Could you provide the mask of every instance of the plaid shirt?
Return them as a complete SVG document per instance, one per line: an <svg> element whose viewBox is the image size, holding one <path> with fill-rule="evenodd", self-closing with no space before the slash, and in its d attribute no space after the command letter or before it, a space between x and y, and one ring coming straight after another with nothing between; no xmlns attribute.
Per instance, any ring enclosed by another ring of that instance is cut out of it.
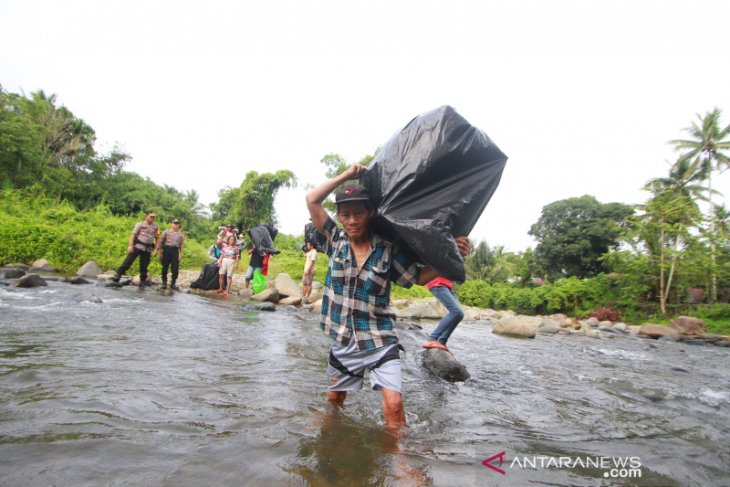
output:
<svg viewBox="0 0 730 487"><path fill-rule="evenodd" d="M359 272L349 239L344 229L338 227L332 219L328 219L322 231L327 238L326 252L329 260L322 305L321 327L334 340L346 345L354 333L358 350L370 350L397 343L398 338L394 331L395 314L390 307L390 280L404 287L410 287L417 281L418 273L417 262L396 245L376 235L371 239L371 251Z"/></svg>

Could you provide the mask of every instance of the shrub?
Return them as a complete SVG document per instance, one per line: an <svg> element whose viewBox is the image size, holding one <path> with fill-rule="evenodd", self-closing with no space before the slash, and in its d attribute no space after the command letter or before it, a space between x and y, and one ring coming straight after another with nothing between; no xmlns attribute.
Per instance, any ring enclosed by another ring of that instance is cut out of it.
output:
<svg viewBox="0 0 730 487"><path fill-rule="evenodd" d="M593 317L601 321L608 321L615 322L620 321L620 315L619 311L615 308L611 307L604 307L597 309L585 316L585 318L589 318Z"/></svg>

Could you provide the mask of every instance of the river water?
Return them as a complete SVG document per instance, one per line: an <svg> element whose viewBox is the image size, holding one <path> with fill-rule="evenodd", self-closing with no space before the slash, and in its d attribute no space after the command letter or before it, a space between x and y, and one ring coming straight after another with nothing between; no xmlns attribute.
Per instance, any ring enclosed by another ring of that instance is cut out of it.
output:
<svg viewBox="0 0 730 487"><path fill-rule="evenodd" d="M727 349L658 342L633 338L541 337L528 341L492 335L490 323L461 323L449 343L456 357L467 366L472 379L454 385L430 375L420 364L421 330L399 332L406 351L403 360L405 405L409 427L396 444L383 430L379 393L369 390L350 394L345 409L335 413L327 407L324 394L328 339L319 329L317 316L290 307L273 313L242 311L237 301L127 287L119 290L51 282L47 288L23 289L0 288L0 485L261 485L422 485L457 486L566 485L717 486L730 484L730 354ZM616 462L634 462L622 471L597 462ZM505 473L483 466L484 459L506 452L488 463Z"/></svg>

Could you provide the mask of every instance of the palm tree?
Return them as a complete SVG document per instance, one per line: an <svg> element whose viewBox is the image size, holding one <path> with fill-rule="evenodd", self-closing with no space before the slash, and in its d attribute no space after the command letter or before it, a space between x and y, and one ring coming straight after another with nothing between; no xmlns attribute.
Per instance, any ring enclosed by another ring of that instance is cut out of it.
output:
<svg viewBox="0 0 730 487"><path fill-rule="evenodd" d="M690 134L691 139L678 139L670 141L676 151L684 151L680 156L680 160L689 162L693 172L700 172L707 181L710 212L713 212L712 194L712 173L716 170L721 172L730 167L730 155L724 152L730 150L730 124L721 130L719 119L722 111L716 107L713 111L706 113L704 117L697 114L699 125L695 122L684 130ZM714 304L717 300L717 277L715 231L716 227L716 218L711 213L710 220L710 240L712 273L711 294L711 300Z"/></svg>
<svg viewBox="0 0 730 487"><path fill-rule="evenodd" d="M655 196L644 205L647 216L653 223L652 228L658 231L656 252L659 258L659 296L661 313L665 317L667 310L666 306L670 295L678 258L688 227L696 221L695 215L699 215L696 200L708 201L704 193L707 189L696 183L704 178L703 171L695 169L689 160L680 158L671 168L668 177L651 179L642 189L651 192ZM668 276L665 276L667 254L671 261Z"/></svg>

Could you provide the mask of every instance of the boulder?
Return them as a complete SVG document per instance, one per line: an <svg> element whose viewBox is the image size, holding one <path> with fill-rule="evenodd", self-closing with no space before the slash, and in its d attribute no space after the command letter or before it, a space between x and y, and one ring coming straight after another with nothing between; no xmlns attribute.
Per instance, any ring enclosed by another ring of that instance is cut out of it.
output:
<svg viewBox="0 0 730 487"><path fill-rule="evenodd" d="M627 333L629 332L629 328L626 324L621 322L618 322L612 325L613 329L623 333Z"/></svg>
<svg viewBox="0 0 730 487"><path fill-rule="evenodd" d="M281 299L278 302L279 305L289 305L296 306L300 305L302 301L301 297L292 296Z"/></svg>
<svg viewBox="0 0 730 487"><path fill-rule="evenodd" d="M642 324L638 331L638 335L643 336L647 336L651 338L657 339L661 337L667 337L671 338L675 340L679 338L679 334L674 329L660 325L654 324Z"/></svg>
<svg viewBox="0 0 730 487"><path fill-rule="evenodd" d="M82 277L78 276L77 277L71 278L65 278L64 277L63 282L68 283L73 285L90 284L92 283Z"/></svg>
<svg viewBox="0 0 730 487"><path fill-rule="evenodd" d="M245 288L238 291L238 296L248 299L251 299L253 295L253 291L249 288Z"/></svg>
<svg viewBox="0 0 730 487"><path fill-rule="evenodd" d="M312 284L312 288L313 290L317 290L322 288L322 283L318 281L313 281Z"/></svg>
<svg viewBox="0 0 730 487"><path fill-rule="evenodd" d="M124 285L120 282L116 282L111 280L101 280L97 282L97 285L100 286L108 288L113 288L115 289L124 287L122 286Z"/></svg>
<svg viewBox="0 0 730 487"><path fill-rule="evenodd" d="M8 263L3 266L3 268L14 268L21 269L25 271L29 271L30 266L27 265L22 263Z"/></svg>
<svg viewBox="0 0 730 487"><path fill-rule="evenodd" d="M597 331L593 329L593 327L588 324L584 324L580 329L580 333L584 335L585 336L593 338L599 338L599 335Z"/></svg>
<svg viewBox="0 0 730 487"><path fill-rule="evenodd" d="M404 308L410 305L411 304L411 300L407 299L400 299L396 300L392 300L390 305L396 308Z"/></svg>
<svg viewBox="0 0 730 487"><path fill-rule="evenodd" d="M466 309L465 307L464 312L464 316L463 321L479 321L481 318L479 311L476 311L472 309Z"/></svg>
<svg viewBox="0 0 730 487"><path fill-rule="evenodd" d="M56 271L44 257L33 262L33 264L29 270L29 272L54 272Z"/></svg>
<svg viewBox="0 0 730 487"><path fill-rule="evenodd" d="M263 303L247 304L240 307L243 311L263 311L272 312L276 310L275 304L268 302Z"/></svg>
<svg viewBox="0 0 730 487"><path fill-rule="evenodd" d="M23 276L17 281L13 285L13 287L20 288L28 288L39 287L48 285L46 281L40 276L36 274L28 274Z"/></svg>
<svg viewBox="0 0 730 487"><path fill-rule="evenodd" d="M538 327L541 323L542 319L538 317L519 316L511 316L503 317L493 329L492 333L516 337L533 338L535 337Z"/></svg>
<svg viewBox="0 0 730 487"><path fill-rule="evenodd" d="M268 301L273 303L277 303L280 299L279 293L277 289L270 288L262 291L256 294L251 296L251 299L255 301L264 302Z"/></svg>
<svg viewBox="0 0 730 487"><path fill-rule="evenodd" d="M683 316L679 316L668 326L680 335L691 335L693 336L707 334L707 325L701 320L693 317Z"/></svg>
<svg viewBox="0 0 730 487"><path fill-rule="evenodd" d="M450 382L462 382L469 378L470 376L465 366L456 360L451 353L438 349L426 349L422 354L422 363L425 368L435 375Z"/></svg>
<svg viewBox="0 0 730 487"><path fill-rule="evenodd" d="M17 268L5 268L3 274L5 279L15 279L23 277L26 273L23 269Z"/></svg>
<svg viewBox="0 0 730 487"><path fill-rule="evenodd" d="M317 313L320 313L322 306L322 299L320 299L310 304L313 306L313 311Z"/></svg>
<svg viewBox="0 0 730 487"><path fill-rule="evenodd" d="M608 328L612 327L613 323L613 322L605 320L604 321L600 321L598 325L599 328L603 327L604 328Z"/></svg>
<svg viewBox="0 0 730 487"><path fill-rule="evenodd" d="M141 282L141 279L139 275L135 275L137 276L132 277L129 281L132 285L139 286ZM145 284L148 285L154 284L150 276L148 276L146 281ZM124 283L121 285L125 285Z"/></svg>
<svg viewBox="0 0 730 487"><path fill-rule="evenodd" d="M77 276L84 277L94 278L98 275L102 274L102 269L97 265L95 261L89 261L82 265L76 273Z"/></svg>
<svg viewBox="0 0 730 487"><path fill-rule="evenodd" d="M598 319L594 317L590 317L590 318L581 321L581 324L585 323L593 328L594 328L598 327L599 323Z"/></svg>
<svg viewBox="0 0 730 487"><path fill-rule="evenodd" d="M538 327L537 330L537 334L544 335L550 335L558 333L561 329L560 327L552 325L548 325L543 323L543 324Z"/></svg>
<svg viewBox="0 0 730 487"><path fill-rule="evenodd" d="M435 310L433 306L427 301L421 301L411 305L404 309L396 310L396 316L401 319L441 319L445 314L441 314Z"/></svg>
<svg viewBox="0 0 730 487"><path fill-rule="evenodd" d="M313 291L310 295L308 301L310 303L312 303L321 300L323 296L323 293L319 291Z"/></svg>
<svg viewBox="0 0 730 487"><path fill-rule="evenodd" d="M291 297L293 296L301 298L302 296L302 291L300 287L288 274L284 273L279 273L275 279L274 286L278 291L278 292L281 297Z"/></svg>

